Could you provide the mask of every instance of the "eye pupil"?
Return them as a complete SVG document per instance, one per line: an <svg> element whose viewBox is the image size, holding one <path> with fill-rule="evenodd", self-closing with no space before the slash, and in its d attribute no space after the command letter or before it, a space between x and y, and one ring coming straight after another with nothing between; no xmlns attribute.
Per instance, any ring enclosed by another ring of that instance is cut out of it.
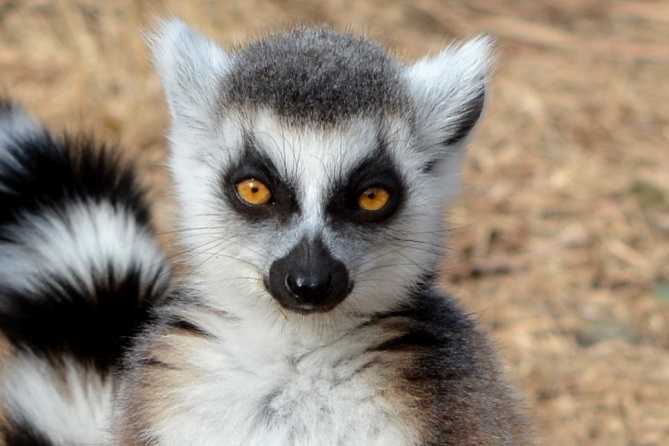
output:
<svg viewBox="0 0 669 446"><path fill-rule="evenodd" d="M375 211L379 211L385 207L390 200L390 193L386 188L378 186L373 186L363 191L359 196L358 201L358 205L362 210L374 212Z"/></svg>
<svg viewBox="0 0 669 446"><path fill-rule="evenodd" d="M272 197L272 193L268 187L262 182L253 178L248 178L238 182L236 185L237 193L239 199L247 204L254 205L264 205L270 203Z"/></svg>

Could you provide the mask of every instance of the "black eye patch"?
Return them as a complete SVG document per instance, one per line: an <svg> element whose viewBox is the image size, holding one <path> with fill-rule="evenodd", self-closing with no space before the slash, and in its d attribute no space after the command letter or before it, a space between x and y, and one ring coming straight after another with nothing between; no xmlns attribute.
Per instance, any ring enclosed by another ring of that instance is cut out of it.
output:
<svg viewBox="0 0 669 446"><path fill-rule="evenodd" d="M370 223L377 223L386 221L394 215L402 204L405 192L402 180L393 162L383 149L377 149L373 154L359 164L346 179L335 185L327 209L328 214L337 222L350 222L359 224ZM387 202L384 206L377 210L372 211L363 209L360 205L360 198L368 189L381 188L389 194Z"/></svg>
<svg viewBox="0 0 669 446"><path fill-rule="evenodd" d="M267 155L257 148L257 144L251 136L246 136L244 143L244 148L239 160L221 173L221 195L239 215L251 222L275 218L283 220L288 218L299 210L294 186L286 182L279 174L277 169ZM258 205L251 204L239 196L237 185L241 182L250 179L258 180L268 188L271 194L271 198L266 204Z"/></svg>

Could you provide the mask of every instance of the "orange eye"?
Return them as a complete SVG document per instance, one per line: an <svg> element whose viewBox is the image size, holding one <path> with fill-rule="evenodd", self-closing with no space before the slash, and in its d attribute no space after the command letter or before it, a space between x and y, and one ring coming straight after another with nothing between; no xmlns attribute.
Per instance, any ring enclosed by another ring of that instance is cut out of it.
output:
<svg viewBox="0 0 669 446"><path fill-rule="evenodd" d="M264 205L270 202L272 195L271 191L265 184L258 180L253 178L249 178L241 181L236 184L237 192L241 199L248 204L255 205Z"/></svg>
<svg viewBox="0 0 669 446"><path fill-rule="evenodd" d="M386 206L390 199L390 192L385 188L377 186L373 186L363 191L358 197L358 204L361 209L368 211L378 211Z"/></svg>

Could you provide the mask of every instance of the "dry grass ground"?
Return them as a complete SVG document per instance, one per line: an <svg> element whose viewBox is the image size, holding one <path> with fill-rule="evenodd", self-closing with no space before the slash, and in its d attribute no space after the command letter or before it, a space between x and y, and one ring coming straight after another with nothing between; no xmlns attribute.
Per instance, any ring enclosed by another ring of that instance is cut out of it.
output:
<svg viewBox="0 0 669 446"><path fill-rule="evenodd" d="M57 128L95 130L101 137L120 142L141 164L159 199L161 216L169 212L167 177L161 164L166 152L161 135L168 123L157 80L149 65L140 32L155 14L176 14L228 45L292 23L325 21L341 27L364 31L387 42L407 61L436 50L451 40L487 31L499 38L499 54L489 111L466 164L464 195L447 215L453 229L444 283L496 334L513 377L524 391L545 445L669 445L669 86L669 1L576 0L521 2L513 0L315 1L284 0L176 1L94 1L0 0L0 87ZM169 228L166 217L159 224Z"/></svg>

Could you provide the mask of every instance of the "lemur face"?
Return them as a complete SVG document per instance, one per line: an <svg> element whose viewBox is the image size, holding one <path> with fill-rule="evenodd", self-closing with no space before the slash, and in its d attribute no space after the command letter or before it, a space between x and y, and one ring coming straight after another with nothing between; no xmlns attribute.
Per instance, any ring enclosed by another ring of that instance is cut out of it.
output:
<svg viewBox="0 0 669 446"><path fill-rule="evenodd" d="M195 242L191 248L207 256L200 268L211 279L238 283L257 296L267 296L288 310L304 314L331 311L345 301L347 311L366 311L367 304L378 309L381 300L392 300L392 294L420 276L421 267L433 262L439 251L427 241L433 238L430 216L440 215L440 194L427 190L433 182L430 173L423 171L422 157L410 156L407 150L415 144L410 122L398 117L357 117L335 126L296 126L271 111L229 110L213 130L209 149L203 151L179 177L182 186L199 190L199 195L189 194L185 209L188 225L207 229L189 231L187 240Z"/></svg>
<svg viewBox="0 0 669 446"><path fill-rule="evenodd" d="M406 68L366 39L321 28L301 29L255 43L231 55L178 22L168 22L154 42L154 56L161 72L173 118L171 164L182 206L184 239L192 257L192 263L209 284L236 290L240 301L229 305L253 310L272 302L281 309L304 314L331 312L366 314L393 309L408 290L434 271L443 249L442 211L445 203L455 194L465 140L483 110L488 43L483 38Z"/></svg>
<svg viewBox="0 0 669 446"><path fill-rule="evenodd" d="M365 282L404 262L397 258L398 246L386 243L391 230L400 231L416 218L407 214L414 206L405 202L413 187L404 178L410 174L399 167L396 153L412 143L409 126L398 120L391 132L381 128L382 117L375 120L361 118L352 120L344 127L298 127L286 123L271 112L262 113L265 117L246 111L255 118L243 131L227 129L227 135L235 131L242 137L237 144L241 147L231 159L218 161L225 166L220 175L221 206L226 208L227 220L237 220L240 227L247 227L244 244L266 251L268 260L262 273L265 288L284 308L303 313L330 311L350 295L359 280L364 293ZM414 165L413 177L420 173L420 166Z"/></svg>

